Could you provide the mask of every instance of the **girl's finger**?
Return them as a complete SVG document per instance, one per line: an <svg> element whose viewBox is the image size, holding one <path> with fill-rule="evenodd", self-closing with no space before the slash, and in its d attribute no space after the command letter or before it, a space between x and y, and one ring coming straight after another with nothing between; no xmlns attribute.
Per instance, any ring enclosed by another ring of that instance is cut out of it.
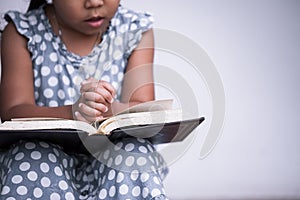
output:
<svg viewBox="0 0 300 200"><path fill-rule="evenodd" d="M75 114L76 120L83 121L89 123L101 120L103 119L102 115L101 117L89 117L84 115L77 111L76 113L75 111Z"/></svg>
<svg viewBox="0 0 300 200"><path fill-rule="evenodd" d="M95 89L95 93L96 93L102 96L102 98L104 98L107 103L113 103L114 99L114 94L109 91L106 89L102 87L98 87Z"/></svg>
<svg viewBox="0 0 300 200"><path fill-rule="evenodd" d="M106 89L108 91L109 91L110 94L114 97L116 92L114 87L109 83L105 81L102 81L102 80L98 82L98 87L100 85Z"/></svg>
<svg viewBox="0 0 300 200"><path fill-rule="evenodd" d="M93 101L89 101L85 102L86 105L99 111L102 113L104 113L108 111L108 107L105 105L101 103L97 103Z"/></svg>
<svg viewBox="0 0 300 200"><path fill-rule="evenodd" d="M113 96L106 90L102 88L97 88L96 91L91 91L83 93L82 95L85 99L87 101L94 101L98 103L108 104L113 102Z"/></svg>
<svg viewBox="0 0 300 200"><path fill-rule="evenodd" d="M83 121L89 123L89 121L82 116L79 111L77 111L73 114L75 115L75 119L81 121Z"/></svg>
<svg viewBox="0 0 300 200"><path fill-rule="evenodd" d="M94 78L91 77L86 80L82 81L81 86L81 90L86 91L88 91L96 87L97 87L97 85L99 81L100 80L97 80Z"/></svg>
<svg viewBox="0 0 300 200"><path fill-rule="evenodd" d="M101 116L102 114L101 112L96 109L93 108L88 106L84 103L80 103L79 105L79 109L80 113L84 115L85 117L89 117L96 118Z"/></svg>
<svg viewBox="0 0 300 200"><path fill-rule="evenodd" d="M90 91L94 91L100 88L107 90L111 95L111 96L115 96L115 88L109 83L105 81L99 80L101 81L95 81L97 80L91 78L82 82L80 91L81 93Z"/></svg>
<svg viewBox="0 0 300 200"><path fill-rule="evenodd" d="M91 77L89 78L88 79L81 82L81 86L80 91L81 93L91 90L91 88L95 88L97 84L98 80L97 80L94 78Z"/></svg>

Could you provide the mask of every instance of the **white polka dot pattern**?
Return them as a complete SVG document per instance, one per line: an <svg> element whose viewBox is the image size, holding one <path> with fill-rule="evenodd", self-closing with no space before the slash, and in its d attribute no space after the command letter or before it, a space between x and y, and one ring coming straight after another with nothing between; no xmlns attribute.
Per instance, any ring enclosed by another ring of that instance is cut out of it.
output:
<svg viewBox="0 0 300 200"><path fill-rule="evenodd" d="M153 149L151 144L144 139L128 138L118 142L110 148L101 153L98 161L92 156L82 155L74 157L67 154L59 147L49 143L37 141L32 141L28 142L22 141L17 144L6 154L0 154L0 179L8 182L2 186L1 197L8 199L13 196L19 199L114 199L149 199L156 197L159 199L166 199L164 195L164 190L162 186L162 178L167 173L156 169L162 169L161 164L164 165L164 161L159 154L150 153ZM3 169L11 168L8 173L4 173ZM156 166L153 161L157 162ZM7 163L10 163L8 167ZM74 192L75 190L80 192ZM79 194L79 196L74 195Z"/></svg>

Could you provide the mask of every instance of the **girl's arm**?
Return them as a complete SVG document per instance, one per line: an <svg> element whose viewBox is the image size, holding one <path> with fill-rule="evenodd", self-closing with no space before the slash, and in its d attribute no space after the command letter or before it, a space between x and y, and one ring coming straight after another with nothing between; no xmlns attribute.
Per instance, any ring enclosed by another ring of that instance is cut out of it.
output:
<svg viewBox="0 0 300 200"><path fill-rule="evenodd" d="M54 108L42 107L36 106L34 96L33 73L32 63L30 53L27 48L27 40L22 36L17 33L15 26L10 22L6 27L2 35L1 50L2 74L0 89L1 96L0 101L0 115L3 121L19 117L51 117L72 118L72 106L66 106Z"/></svg>
<svg viewBox="0 0 300 200"><path fill-rule="evenodd" d="M111 106L109 110L105 115L109 116L119 112L129 107L143 102L150 101L155 99L154 87L153 72L154 46L154 37L153 30L151 29L143 34L141 41L137 48L133 51L129 59L125 74L124 79L121 98L120 102L114 102Z"/></svg>

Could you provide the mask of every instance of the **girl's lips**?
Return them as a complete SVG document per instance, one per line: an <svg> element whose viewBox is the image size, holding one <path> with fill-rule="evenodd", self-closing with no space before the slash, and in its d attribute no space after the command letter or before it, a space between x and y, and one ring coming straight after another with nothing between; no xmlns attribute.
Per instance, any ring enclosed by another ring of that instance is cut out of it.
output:
<svg viewBox="0 0 300 200"><path fill-rule="evenodd" d="M84 21L90 26L95 28L99 28L103 23L104 22L104 18L100 17L93 17L95 18L91 18Z"/></svg>

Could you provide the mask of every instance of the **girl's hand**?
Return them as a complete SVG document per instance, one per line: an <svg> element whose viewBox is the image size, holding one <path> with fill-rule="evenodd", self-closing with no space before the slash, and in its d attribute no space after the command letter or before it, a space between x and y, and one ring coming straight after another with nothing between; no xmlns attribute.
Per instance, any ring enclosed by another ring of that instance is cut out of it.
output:
<svg viewBox="0 0 300 200"><path fill-rule="evenodd" d="M81 92L81 96L78 101L74 104L74 108L73 108L75 116L76 119L79 120L83 121L90 122L103 118L103 114L108 111L108 110L114 99L115 93L115 91L114 87L109 83L104 81L94 79L96 78L90 78L82 82L80 92Z"/></svg>

